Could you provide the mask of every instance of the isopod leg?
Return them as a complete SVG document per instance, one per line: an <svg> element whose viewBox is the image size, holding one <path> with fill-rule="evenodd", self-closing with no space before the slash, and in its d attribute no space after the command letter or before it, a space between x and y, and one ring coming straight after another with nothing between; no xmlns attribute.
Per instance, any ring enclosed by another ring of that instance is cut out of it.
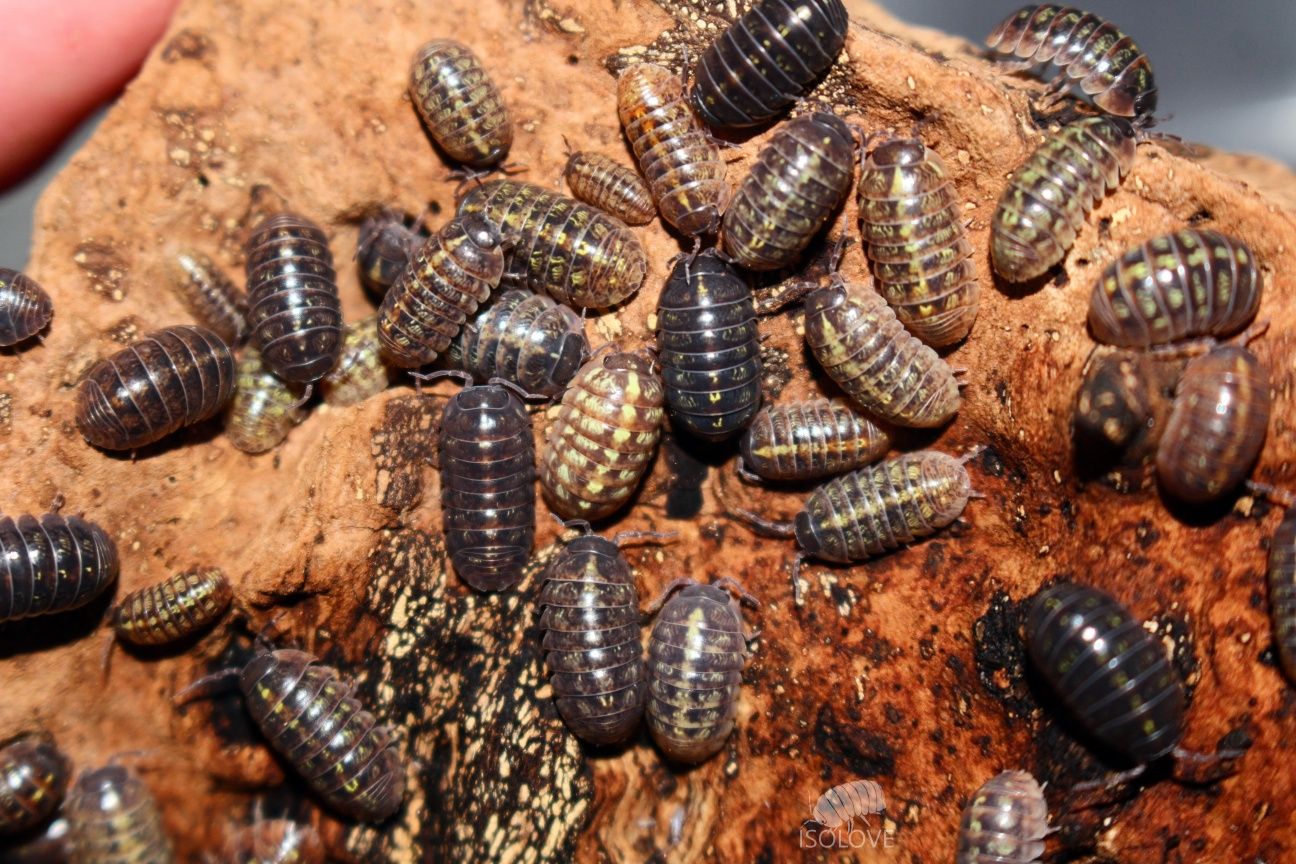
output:
<svg viewBox="0 0 1296 864"><path fill-rule="evenodd" d="M207 698L232 688L242 671L237 668L228 668L198 679L177 693L173 697L173 704L179 706L200 698Z"/></svg>
<svg viewBox="0 0 1296 864"><path fill-rule="evenodd" d="M1224 749L1211 753L1202 753L1188 750L1177 746L1173 752L1174 761L1173 776L1180 782L1205 785L1213 783L1238 771L1236 761L1246 754L1244 749Z"/></svg>
<svg viewBox="0 0 1296 864"><path fill-rule="evenodd" d="M750 608L757 609L761 607L759 601L755 596L751 594L735 579L729 576L724 576L713 583L716 587L720 587L730 591L742 603Z"/></svg>
<svg viewBox="0 0 1296 864"><path fill-rule="evenodd" d="M641 540L665 542L679 538L678 532L662 532L635 530L620 531L611 538L612 543L620 548L629 543Z"/></svg>
<svg viewBox="0 0 1296 864"><path fill-rule="evenodd" d="M736 469L736 473L740 478L746 482L754 484L760 484L763 478L756 474L746 469L742 456L737 456Z"/></svg>

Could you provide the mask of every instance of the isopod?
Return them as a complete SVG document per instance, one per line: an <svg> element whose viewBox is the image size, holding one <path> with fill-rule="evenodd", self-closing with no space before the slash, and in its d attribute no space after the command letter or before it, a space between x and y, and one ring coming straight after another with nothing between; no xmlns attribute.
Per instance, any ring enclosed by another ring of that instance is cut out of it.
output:
<svg viewBox="0 0 1296 864"><path fill-rule="evenodd" d="M1270 496L1287 508L1280 523L1270 540L1267 568L1267 578L1275 643L1275 650L1282 668L1291 682L1296 683L1296 498L1290 493L1253 483L1252 490Z"/></svg>
<svg viewBox="0 0 1296 864"><path fill-rule="evenodd" d="M71 860L78 864L170 864L174 859L170 840L165 833L160 812L152 793L138 776L124 765L111 764L88 772L78 779L67 799L65 812L68 819Z"/></svg>
<svg viewBox="0 0 1296 864"><path fill-rule="evenodd" d="M1098 443L1114 452L1125 454L1123 461L1138 461L1155 451L1169 419L1176 387L1184 365L1183 359L1142 352L1117 350L1097 351L1086 365L1075 405L1075 426L1083 444Z"/></svg>
<svg viewBox="0 0 1296 864"><path fill-rule="evenodd" d="M238 363L235 390L225 417L225 432L232 445L240 451L253 454L267 452L284 441L292 429L305 418L306 413L302 406L303 394L302 387L285 381L266 368L259 351L248 345Z"/></svg>
<svg viewBox="0 0 1296 864"><path fill-rule="evenodd" d="M891 435L868 418L838 400L817 399L762 408L745 432L740 443L744 470L769 480L808 480L831 476L862 467L882 457L891 446Z"/></svg>
<svg viewBox="0 0 1296 864"><path fill-rule="evenodd" d="M845 121L829 113L817 112L796 117L779 127L758 156L730 202L722 220L721 240L724 251L739 265L751 270L773 270L791 265L825 225L849 191L853 176L854 142Z"/></svg>
<svg viewBox="0 0 1296 864"><path fill-rule="evenodd" d="M595 358L582 368L564 394L559 411L547 429L539 462L540 485L551 510L562 517L595 520L611 515L629 502L655 454L664 418L664 387L649 358L634 353L611 353Z"/></svg>
<svg viewBox="0 0 1296 864"><path fill-rule="evenodd" d="M413 220L396 211L385 208L372 213L363 220L359 228L356 255L362 281L368 289L379 295L386 293L404 270L409 260L426 241L429 233L419 221Z"/></svg>
<svg viewBox="0 0 1296 864"><path fill-rule="evenodd" d="M690 237L716 233L730 195L725 179L725 165L715 144L689 108L681 79L668 69L654 64L635 64L622 72L618 80L617 106L621 124L664 221Z"/></svg>
<svg viewBox="0 0 1296 864"><path fill-rule="evenodd" d="M711 249L693 258L682 257L677 261L660 296L657 311L657 346L672 424L704 440L724 440L738 433L750 422L760 406L762 365L753 296L749 285Z"/></svg>
<svg viewBox="0 0 1296 864"><path fill-rule="evenodd" d="M838 281L832 286L815 290L806 300L805 325L806 341L823 369L858 405L879 418L905 427L930 428L946 424L960 408L961 398L953 370L931 349L906 330L884 299L867 285L859 286Z"/></svg>
<svg viewBox="0 0 1296 864"><path fill-rule="evenodd" d="M49 296L39 284L23 273L6 268L0 268L0 347L9 347L22 342L36 335L48 325L53 315L53 305Z"/></svg>
<svg viewBox="0 0 1296 864"><path fill-rule="evenodd" d="M498 89L474 53L462 43L449 39L437 39L426 44L417 53L411 66L410 96L427 129L439 146L454 160L474 168L489 168L507 156L513 140L513 128L509 113Z"/></svg>
<svg viewBox="0 0 1296 864"><path fill-rule="evenodd" d="M343 345L336 365L320 382L320 388L325 402L330 405L345 406L357 404L385 390L389 384L391 372L382 355L377 316L370 317L348 324L344 330Z"/></svg>
<svg viewBox="0 0 1296 864"><path fill-rule="evenodd" d="M221 268L206 255L192 250L180 249L171 254L171 283L176 295L198 324L212 331L230 346L238 346L246 341L250 333L247 317L249 309L246 295L232 281Z"/></svg>
<svg viewBox="0 0 1296 864"><path fill-rule="evenodd" d="M148 333L144 337L93 366L82 381L77 391L76 422L84 438L93 445L108 450L131 450L153 443L168 435L213 416L223 408L234 390L235 366L229 347L213 332L197 326L177 325Z"/></svg>
<svg viewBox="0 0 1296 864"><path fill-rule="evenodd" d="M1128 251L1104 270L1093 289L1088 316L1089 326L1096 341L1127 348L1148 348L1200 336L1228 336L1242 329L1256 314L1262 290L1262 278L1251 249L1240 241L1214 231L1187 229L1154 238Z"/></svg>
<svg viewBox="0 0 1296 864"><path fill-rule="evenodd" d="M724 578L709 586L680 578L669 584L654 606L657 610L648 645L648 699L645 713L650 734L663 754L672 761L684 764L698 764L719 752L735 725L740 693L742 671L749 654L739 600L754 608L759 605L755 598L741 589L732 579Z"/></svg>
<svg viewBox="0 0 1296 864"><path fill-rule="evenodd" d="M221 570L214 568L196 568L178 573L163 581L137 590L125 596L113 610L112 625L119 640L135 645L150 646L173 643L201 630L217 620L230 606L233 594L229 581Z"/></svg>
<svg viewBox="0 0 1296 864"><path fill-rule="evenodd" d="M53 512L40 516L0 517L0 561L4 562L4 577L0 582L0 622L72 610L89 603L116 582L119 572L119 558L115 543L101 527L76 516L62 516Z"/></svg>
<svg viewBox="0 0 1296 864"><path fill-rule="evenodd" d="M269 368L286 381L308 384L324 376L334 366L342 341L342 316L331 252L324 232L310 220L295 213L281 213L264 220L253 232L247 244L247 275L249 315L254 341Z"/></svg>
<svg viewBox="0 0 1296 864"><path fill-rule="evenodd" d="M1136 153L1136 129L1128 120L1103 116L1083 119L1051 134L1009 178L1008 185L1000 198L991 225L991 257L995 271L1010 282L1023 282L1041 276L1064 259L1097 202L1115 189L1132 168Z"/></svg>
<svg viewBox="0 0 1296 864"><path fill-rule="evenodd" d="M52 739L43 734L26 734L13 739L0 748L0 836L20 834L30 831L50 819L58 809L66 792L71 766L69 760L56 746Z"/></svg>
<svg viewBox="0 0 1296 864"><path fill-rule="evenodd" d="M1004 771L981 786L964 808L959 834L956 864L1036 864L1044 853L1044 839L1048 833L1048 806L1041 786L1030 773L1021 771Z"/></svg>
<svg viewBox="0 0 1296 864"><path fill-rule="evenodd" d="M300 824L287 819L259 819L252 824L237 828L227 838L220 864L324 864L326 859L323 841L315 828L307 824Z"/></svg>
<svg viewBox="0 0 1296 864"><path fill-rule="evenodd" d="M498 295L472 321L465 325L447 353L447 363L470 374L478 382L499 378L511 382L527 393L548 397L559 395L581 366L590 352L583 321L572 309L542 295L513 289Z"/></svg>
<svg viewBox="0 0 1296 864"><path fill-rule="evenodd" d="M881 813L886 809L885 796L881 786L877 782L869 780L856 780L834 786L820 796L812 811L814 821L825 828L834 829L851 822L858 817L867 820L868 816Z"/></svg>
<svg viewBox="0 0 1296 864"><path fill-rule="evenodd" d="M480 214L499 227L514 243L507 252L501 285L506 288L523 288L547 295L570 306L603 309L619 304L638 290L647 272L647 253L636 235L620 220L580 202L530 183L499 179L477 185L463 197L458 206L458 215Z"/></svg>
<svg viewBox="0 0 1296 864"><path fill-rule="evenodd" d="M1061 70L1049 91L1060 96L1072 82L1078 81L1082 91L1092 98L1095 105L1108 113L1125 116L1148 115L1156 110L1157 93L1150 62L1135 42L1116 27L1095 15L1075 8L1051 4L1024 7L1003 21L985 41L988 46L1003 54L1013 54L1034 64L1052 63Z"/></svg>
<svg viewBox="0 0 1296 864"><path fill-rule="evenodd" d="M574 198L612 214L629 225L641 225L650 222L657 212L651 191L636 171L603 154L583 151L570 153L564 169L564 177Z"/></svg>
<svg viewBox="0 0 1296 864"><path fill-rule="evenodd" d="M771 119L805 95L837 59L845 44L849 17L842 0L758 0L717 38L697 60L691 102L700 115L711 126L723 129L753 127Z"/></svg>
<svg viewBox="0 0 1296 864"><path fill-rule="evenodd" d="M980 289L972 256L974 249L965 234L963 209L942 158L917 138L896 138L883 142L864 155L857 195L862 237L878 290L907 329L928 345L943 347L959 342L969 334L978 313Z"/></svg>

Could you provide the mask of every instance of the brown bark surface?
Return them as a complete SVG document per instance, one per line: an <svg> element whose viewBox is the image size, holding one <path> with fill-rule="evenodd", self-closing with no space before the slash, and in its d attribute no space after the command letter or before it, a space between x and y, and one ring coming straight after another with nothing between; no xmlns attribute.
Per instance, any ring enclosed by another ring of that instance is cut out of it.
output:
<svg viewBox="0 0 1296 864"><path fill-rule="evenodd" d="M1290 484L1296 437L1290 420L1296 259L1295 181L1281 168L1215 155L1197 162L1147 143L1124 187L1100 205L1066 262L1066 279L1015 291L993 283L987 257L989 219L1007 176L1041 138L1028 106L1041 86L995 69L962 41L902 24L857 1L847 55L815 95L870 131L925 122L923 135L953 169L979 253L984 305L972 336L951 358L967 370L966 405L949 429L904 445L989 449L970 466L979 492L958 527L902 552L853 568L806 567L804 603L792 602L789 543L759 538L724 516L716 496L783 518L805 493L743 486L724 453L709 455L701 513L674 519L696 484L664 452L637 503L614 527L679 532L678 543L630 550L645 602L674 577L737 575L763 602L737 730L722 754L690 772L666 768L645 736L616 753L585 752L556 718L537 652L534 573L511 593L478 596L445 571L433 456L445 383L419 396L405 383L354 408L317 408L273 455L237 453L210 423L128 458L92 450L73 426L73 387L92 362L143 332L187 319L167 285L165 248L178 241L206 252L235 274L253 217L282 200L330 232L348 321L371 311L350 258L361 213L382 203L431 212L438 225L453 211L453 186L404 95L409 57L429 37L452 35L474 46L501 87L519 128L510 160L527 166L525 178L555 186L564 158L563 139L628 161L615 113L613 68L644 54L678 63L683 45L693 57L733 11L731 3L629 0L614 2L191 0L104 125L41 200L31 274L53 294L57 315L45 343L0 356L0 447L8 513L41 512L57 492L113 533L123 554L120 594L197 564L225 568L251 621L161 655L119 652L102 683L103 608L0 628L0 732L43 725L82 767L134 750L180 850L192 861L260 796L274 809L315 813L249 729L234 696L176 712L170 696L194 677L248 655L249 635L283 610L280 643L306 646L354 677L368 706L403 731L413 758L407 808L384 830L327 825L335 849L359 860L816 861L797 833L828 786L867 777L883 784L891 848L854 850L857 861L949 861L962 805L972 791L1000 769L1024 768L1049 781L1054 852L1088 861L1283 861L1296 857L1293 692L1274 667L1262 572L1275 509L1246 498L1207 512L1169 509L1152 488L1121 495L1107 482L1084 482L1068 435L1072 399L1090 343L1084 324L1089 290L1101 267L1131 245L1189 223L1218 227L1253 245L1269 279L1260 313L1272 326L1252 348L1271 366L1277 402L1258 477ZM1177 785L1155 769L1148 787L1109 806L1068 813L1070 784L1103 771L1026 670L1017 632L1023 599L1059 575L1110 590L1163 633L1193 691L1185 746L1210 751L1228 734L1253 742L1236 776L1206 788ZM643 290L620 312L589 321L591 341L641 345L670 259L681 247L656 221L640 231L653 263ZM825 386L802 350L795 310L764 321L771 396L790 400ZM734 183L769 130L729 151ZM540 511L537 572L561 529ZM853 200L833 229L856 235ZM843 269L860 277L861 255L853 248Z"/></svg>

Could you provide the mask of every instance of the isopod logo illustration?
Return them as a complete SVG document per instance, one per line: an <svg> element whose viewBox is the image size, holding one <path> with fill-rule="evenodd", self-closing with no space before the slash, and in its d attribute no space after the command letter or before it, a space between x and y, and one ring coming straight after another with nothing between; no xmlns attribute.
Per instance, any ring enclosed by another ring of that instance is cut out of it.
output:
<svg viewBox="0 0 1296 864"><path fill-rule="evenodd" d="M812 808L810 820L802 825L800 837L801 848L891 848L895 846L895 834L881 825L873 826L869 817L883 813L886 808L885 794L879 783L869 780L855 780L832 787L822 794Z"/></svg>

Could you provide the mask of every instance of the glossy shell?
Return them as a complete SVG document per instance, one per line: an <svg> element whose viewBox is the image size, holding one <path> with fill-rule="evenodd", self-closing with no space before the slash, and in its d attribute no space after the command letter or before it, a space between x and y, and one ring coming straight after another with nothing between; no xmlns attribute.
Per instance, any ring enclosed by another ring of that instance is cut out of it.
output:
<svg viewBox="0 0 1296 864"><path fill-rule="evenodd" d="M630 225L647 224L657 213L651 190L636 171L603 154L591 152L575 152L570 154L564 169L564 177L575 198L609 213Z"/></svg>
<svg viewBox="0 0 1296 864"><path fill-rule="evenodd" d="M566 545L545 573L537 603L550 682L559 712L572 732L588 743L600 746L621 743L637 731L647 696L646 669L641 645L638 600L633 574L616 544L596 535L585 535Z"/></svg>
<svg viewBox="0 0 1296 864"><path fill-rule="evenodd" d="M416 54L412 64L409 90L411 98L428 131L440 147L454 160L474 168L487 168L499 163L507 154L513 141L513 128L509 113L499 91L471 49L455 40L439 39L425 44Z"/></svg>
<svg viewBox="0 0 1296 864"><path fill-rule="evenodd" d="M1291 507L1285 512L1281 522L1270 540L1267 573L1275 647L1280 663L1290 682L1296 684L1296 507Z"/></svg>
<svg viewBox="0 0 1296 864"><path fill-rule="evenodd" d="M247 318L249 309L247 297L215 262L202 253L190 250L178 250L171 255L172 270L171 283L177 297L194 318L198 324L212 331L231 347L243 344L252 333Z"/></svg>
<svg viewBox="0 0 1296 864"><path fill-rule="evenodd" d="M1162 488L1188 503L1210 501L1239 486L1257 459L1266 436L1270 412L1270 381L1267 369L1250 351L1238 345L1220 346L1188 363L1180 380L1171 415L1157 452L1157 469Z"/></svg>
<svg viewBox="0 0 1296 864"><path fill-rule="evenodd" d="M1156 110L1157 92L1149 60L1133 40L1114 26L1095 15L1075 8L1051 4L1024 7L1003 21L985 41L988 46L1000 52L1042 64L1050 62L1064 71L1099 108L1112 114L1127 116L1150 114Z"/></svg>
<svg viewBox="0 0 1296 864"><path fill-rule="evenodd" d="M867 465L882 457L891 446L891 436L869 419L840 401L818 399L761 408L741 439L742 459L746 470L770 480L808 480L835 475Z"/></svg>
<svg viewBox="0 0 1296 864"><path fill-rule="evenodd" d="M647 254L635 234L622 221L585 204L532 184L502 179L475 186L458 204L459 215L482 214L515 243L507 251L501 285L506 288L525 288L577 308L605 309L619 304L638 290L647 271Z"/></svg>
<svg viewBox="0 0 1296 864"><path fill-rule="evenodd" d="M905 329L884 299L869 287L841 284L814 291L806 301L805 327L806 341L815 357L832 379L861 407L873 415L900 426L924 428L943 426L958 412L962 400L953 372L944 360Z"/></svg>
<svg viewBox="0 0 1296 864"><path fill-rule="evenodd" d="M165 833L161 815L153 795L141 780L127 767L112 764L82 775L69 794L64 811L69 821L69 837L72 864L170 864L174 859L170 841Z"/></svg>
<svg viewBox="0 0 1296 864"><path fill-rule="evenodd" d="M1079 446L1086 449L1095 444L1122 455L1122 462L1138 463L1154 452L1169 420L1175 392L1185 361L1174 357L1158 357L1150 353L1110 349L1102 353L1096 353L1086 365L1076 402L1074 420Z"/></svg>
<svg viewBox="0 0 1296 864"><path fill-rule="evenodd" d="M983 784L974 794L964 809L959 834L955 864L1032 864L1041 860L1044 850L1044 839L1048 832L1048 806L1041 787L1030 773L1019 771L1005 771Z"/></svg>
<svg viewBox="0 0 1296 864"><path fill-rule="evenodd" d="M617 106L621 124L664 221L691 238L717 232L729 196L729 190L725 180L725 166L717 146L694 116L686 101L683 82L671 71L653 64L636 64L623 71L618 80Z"/></svg>
<svg viewBox="0 0 1296 864"><path fill-rule="evenodd" d="M298 823L285 819L261 820L233 831L227 839L220 860L220 864L324 864L326 858L324 846L319 834L311 825Z"/></svg>
<svg viewBox="0 0 1296 864"><path fill-rule="evenodd" d="M366 288L378 295L384 295L405 269L409 260L431 235L421 223L394 210L382 209L366 217L361 223L358 234L356 255L361 278Z"/></svg>
<svg viewBox="0 0 1296 864"><path fill-rule="evenodd" d="M844 47L849 17L841 0L758 0L717 38L697 60L691 103L706 122L716 128L745 128L769 121L810 91L819 78L830 68Z"/></svg>
<svg viewBox="0 0 1296 864"><path fill-rule="evenodd" d="M549 398L561 393L584 362L589 352L589 345L584 333L584 322L571 308L560 304L546 296L513 289L498 295L465 326L447 353L447 364L469 373L475 381L483 382L498 378L509 381L528 393Z"/></svg>
<svg viewBox="0 0 1296 864"><path fill-rule="evenodd" d="M6 268L0 268L0 347L9 347L22 342L36 335L48 325L53 315L53 307L51 299L41 286L25 274Z"/></svg>
<svg viewBox="0 0 1296 864"><path fill-rule="evenodd" d="M285 440L291 430L305 418L306 412L299 404L303 396L303 387L283 381L266 367L259 352L250 346L245 349L238 363L235 391L225 417L225 432L231 444L240 451L255 454L266 452L276 447Z"/></svg>
<svg viewBox="0 0 1296 864"><path fill-rule="evenodd" d="M479 591L502 591L517 583L530 556L535 535L534 444L530 417L520 399L502 385L467 387L448 401L442 417L440 442L441 500L446 547L459 578Z"/></svg>
<svg viewBox="0 0 1296 864"><path fill-rule="evenodd" d="M1173 751L1184 730L1185 693L1160 644L1117 600L1095 588L1069 583L1061 583L1039 593L1031 604L1024 630L1030 658L1044 680L1096 740L1140 763L1150 762Z"/></svg>
<svg viewBox="0 0 1296 864"><path fill-rule="evenodd" d="M683 257L676 263L659 298L657 313L657 348L673 427L706 440L723 440L738 434L750 421L760 407L762 366L753 295L745 281L710 249L691 261Z"/></svg>
<svg viewBox="0 0 1296 864"><path fill-rule="evenodd" d="M176 574L162 582L134 591L122 599L112 612L112 625L119 640L136 645L161 645L176 642L198 632L220 618L231 604L233 593L228 580L221 570L197 568Z"/></svg>
<svg viewBox="0 0 1296 864"><path fill-rule="evenodd" d="M40 516L0 517L0 561L5 564L0 577L0 622L77 609L92 601L116 581L119 573L119 558L115 543L102 528L79 517L51 513Z"/></svg>
<svg viewBox="0 0 1296 864"><path fill-rule="evenodd" d="M595 520L609 516L629 503L654 457L665 417L663 380L652 370L652 362L639 354L615 353L596 358L582 368L563 396L561 407L546 431L539 464L542 491L551 510L562 517Z"/></svg>
<svg viewBox="0 0 1296 864"><path fill-rule="evenodd" d="M385 390L390 382L391 372L383 358L376 315L346 325L343 344L336 366L319 383L325 403L339 407L357 404Z"/></svg>
<svg viewBox="0 0 1296 864"><path fill-rule="evenodd" d="M32 830L49 820L59 808L66 792L71 767L68 759L46 735L28 734L11 741L0 748L0 836L24 833Z"/></svg>
<svg viewBox="0 0 1296 864"><path fill-rule="evenodd" d="M724 251L740 265L751 270L774 270L793 264L844 200L853 179L854 141L845 122L832 114L818 112L797 117L780 126L756 159L724 213L721 236Z"/></svg>

